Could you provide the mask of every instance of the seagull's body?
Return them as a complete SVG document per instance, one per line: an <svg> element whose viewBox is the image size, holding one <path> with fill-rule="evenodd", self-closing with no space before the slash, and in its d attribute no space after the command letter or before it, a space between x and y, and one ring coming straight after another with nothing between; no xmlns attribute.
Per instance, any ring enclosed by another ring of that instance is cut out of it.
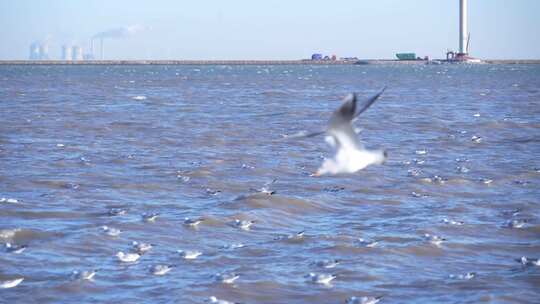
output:
<svg viewBox="0 0 540 304"><path fill-rule="evenodd" d="M93 281L93 279L97 272L97 270L81 271L80 271L77 270L73 271L71 276L73 280L88 280Z"/></svg>
<svg viewBox="0 0 540 304"><path fill-rule="evenodd" d="M265 183L263 187L261 188L256 190L257 192L268 195L272 195L276 193L274 192L276 191L270 190L270 186L278 180L274 178L272 181Z"/></svg>
<svg viewBox="0 0 540 304"><path fill-rule="evenodd" d="M426 233L424 236L425 240L437 246L438 247L440 247L441 243L446 241L446 239L439 236L433 235Z"/></svg>
<svg viewBox="0 0 540 304"><path fill-rule="evenodd" d="M464 280L468 280L473 279L476 275L476 273L474 272L468 272L465 274L461 274L455 275L453 274L449 275L450 280L451 279Z"/></svg>
<svg viewBox="0 0 540 304"><path fill-rule="evenodd" d="M154 222L156 220L159 215L159 213L152 213L146 214L146 213L142 215L142 217L143 221L148 222Z"/></svg>
<svg viewBox="0 0 540 304"><path fill-rule="evenodd" d="M231 302L226 300L216 298L215 296L211 296L205 301L209 303L224 304L235 304L235 302Z"/></svg>
<svg viewBox="0 0 540 304"><path fill-rule="evenodd" d="M292 242L297 241L301 241L304 239L305 231L301 231L293 234L283 235L281 235L276 237L275 240L282 241L287 241Z"/></svg>
<svg viewBox="0 0 540 304"><path fill-rule="evenodd" d="M109 236L115 237L120 235L121 234L121 230L119 229L106 226L102 226L101 228L103 232Z"/></svg>
<svg viewBox="0 0 540 304"><path fill-rule="evenodd" d="M0 281L0 288L4 289L16 287L18 285L25 279L23 278L20 278L11 280Z"/></svg>
<svg viewBox="0 0 540 304"><path fill-rule="evenodd" d="M326 135L325 139L336 151L333 158L326 158L314 176L354 173L373 164L382 164L386 159L387 155L385 151L381 150L366 150L358 137L352 124L357 118L362 113L378 99L385 89L363 103L362 105L358 105L356 94L350 94L345 98L343 103L340 108L333 113L329 120L327 129L322 132L316 132L299 137L310 137L322 134Z"/></svg>
<svg viewBox="0 0 540 304"><path fill-rule="evenodd" d="M155 265L150 268L150 272L154 275L160 276L164 275L170 271L171 271L174 266L172 265Z"/></svg>
<svg viewBox="0 0 540 304"><path fill-rule="evenodd" d="M239 277L239 275L235 273L219 273L214 276L214 277L216 280L217 281L226 284L233 284Z"/></svg>
<svg viewBox="0 0 540 304"><path fill-rule="evenodd" d="M108 215L111 216L116 216L125 215L127 213L127 209L117 208L112 208L108 211Z"/></svg>
<svg viewBox="0 0 540 304"><path fill-rule="evenodd" d="M507 221L504 225L504 227L511 228L519 229L524 227L527 222L526 220L514 219L516 220L511 220Z"/></svg>
<svg viewBox="0 0 540 304"><path fill-rule="evenodd" d="M350 297L346 302L346 304L374 304L378 303L381 299L383 297L370 297L366 296L360 297L352 296L354 297Z"/></svg>
<svg viewBox="0 0 540 304"><path fill-rule="evenodd" d="M540 266L540 259L532 258L528 258L524 256L519 259L516 260L521 263L524 266Z"/></svg>
<svg viewBox="0 0 540 304"><path fill-rule="evenodd" d="M189 260L191 259L195 259L201 255L202 253L202 252L194 250L178 250L177 252L185 259Z"/></svg>
<svg viewBox="0 0 540 304"><path fill-rule="evenodd" d="M0 203L7 203L16 204L20 202L16 199L10 198L1 197L3 198L0 198Z"/></svg>
<svg viewBox="0 0 540 304"><path fill-rule="evenodd" d="M378 245L378 241L371 241L363 239L364 238L359 238L357 241L357 243L359 246L371 248L376 247Z"/></svg>
<svg viewBox="0 0 540 304"><path fill-rule="evenodd" d="M136 241L133 241L132 244L133 249L139 254L141 255L147 252L153 248L153 245L148 243L140 243Z"/></svg>
<svg viewBox="0 0 540 304"><path fill-rule="evenodd" d="M222 249L232 250L246 247L246 245L242 243L234 243L230 244L227 244L220 247Z"/></svg>
<svg viewBox="0 0 540 304"><path fill-rule="evenodd" d="M311 282L325 285L329 285L331 281L337 277L336 275L330 274L320 274L310 273L305 276Z"/></svg>
<svg viewBox="0 0 540 304"><path fill-rule="evenodd" d="M116 255L119 260L120 261L126 263L136 262L141 256L140 254L136 253L125 253L121 251L119 251Z"/></svg>
<svg viewBox="0 0 540 304"><path fill-rule="evenodd" d="M253 220L245 220L235 219L234 223L233 221L234 226L238 227L239 229L247 231L250 230L250 226L255 223L254 222Z"/></svg>
<svg viewBox="0 0 540 304"><path fill-rule="evenodd" d="M12 244L8 242L5 245L6 252L10 253L19 254L23 252L27 247L27 245L18 245Z"/></svg>
<svg viewBox="0 0 540 304"><path fill-rule="evenodd" d="M334 260L324 260L313 262L312 264L318 267L324 268L327 269L335 268L340 262L340 260L336 259L332 259Z"/></svg>
<svg viewBox="0 0 540 304"><path fill-rule="evenodd" d="M445 218L442 221L443 223L451 225L457 225L459 226L464 224L464 222L462 221L458 221L452 220Z"/></svg>
<svg viewBox="0 0 540 304"><path fill-rule="evenodd" d="M197 219L194 219L187 217L184 220L184 225L195 228L203 221L205 220L201 218Z"/></svg>

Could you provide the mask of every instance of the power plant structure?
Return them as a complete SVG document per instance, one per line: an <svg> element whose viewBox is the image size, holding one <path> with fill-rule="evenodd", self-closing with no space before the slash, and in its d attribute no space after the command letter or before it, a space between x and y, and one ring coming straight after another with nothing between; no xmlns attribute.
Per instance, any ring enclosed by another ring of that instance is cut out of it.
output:
<svg viewBox="0 0 540 304"><path fill-rule="evenodd" d="M97 37L94 37L90 38L90 52L84 55L84 59L87 60L93 60L97 58L95 51L95 40L99 38ZM100 60L104 60L104 39L103 37L99 37L100 41L100 54L99 58Z"/></svg>
<svg viewBox="0 0 540 304"><path fill-rule="evenodd" d="M38 60L40 59L40 55L39 44L36 42L35 42L30 45L29 58L29 60Z"/></svg>
<svg viewBox="0 0 540 304"><path fill-rule="evenodd" d="M100 41L100 59L103 60L104 60L104 37L99 37ZM92 38L92 45L94 45L94 39L98 39L96 38Z"/></svg>
<svg viewBox="0 0 540 304"><path fill-rule="evenodd" d="M48 44L44 43L42 43L39 47L40 59L43 60L49 60L49 49Z"/></svg>
<svg viewBox="0 0 540 304"><path fill-rule="evenodd" d="M85 60L85 55L83 55L83 48L77 45L72 46L68 45L63 45L62 48L62 54L61 59L65 61L76 61Z"/></svg>
<svg viewBox="0 0 540 304"><path fill-rule="evenodd" d="M71 46L67 45L63 45L62 48L62 60L68 61L72 60L72 50Z"/></svg>
<svg viewBox="0 0 540 304"><path fill-rule="evenodd" d="M135 33L145 28L134 24L133 26L130 26L110 29L106 31L100 32L92 36L89 41L89 52L84 54L82 47L77 45L71 46L68 44L62 45L62 52L60 58L64 61L69 61L92 60L98 59L105 60L104 47L104 42L108 39L119 39L129 37ZM49 60L48 49L48 44L45 42L33 42L30 47L29 60ZM95 44L99 41L99 54L97 54L96 45Z"/></svg>
<svg viewBox="0 0 540 304"><path fill-rule="evenodd" d="M84 60L83 54L83 50L82 47L76 45L72 47L72 60L75 61L79 61Z"/></svg>
<svg viewBox="0 0 540 304"><path fill-rule="evenodd" d="M481 63L482 61L469 55L470 35L468 31L468 0L460 0L460 6L459 29L459 52L448 51L446 55L448 62L461 63Z"/></svg>
<svg viewBox="0 0 540 304"><path fill-rule="evenodd" d="M49 48L47 43L43 43L35 42L30 45L29 60L49 60Z"/></svg>

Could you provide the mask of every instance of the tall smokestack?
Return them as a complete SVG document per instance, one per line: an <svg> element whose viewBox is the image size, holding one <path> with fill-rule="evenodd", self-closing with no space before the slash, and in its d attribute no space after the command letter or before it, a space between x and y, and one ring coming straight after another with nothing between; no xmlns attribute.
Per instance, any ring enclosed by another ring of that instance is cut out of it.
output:
<svg viewBox="0 0 540 304"><path fill-rule="evenodd" d="M468 53L467 46L468 42L467 15L467 0L460 0L460 34L459 53L464 54Z"/></svg>
<svg viewBox="0 0 540 304"><path fill-rule="evenodd" d="M105 38L101 37L100 42L100 54L101 60L104 60L104 39Z"/></svg>
<svg viewBox="0 0 540 304"><path fill-rule="evenodd" d="M94 38L91 38L90 41L90 56L93 60L95 58L94 47Z"/></svg>

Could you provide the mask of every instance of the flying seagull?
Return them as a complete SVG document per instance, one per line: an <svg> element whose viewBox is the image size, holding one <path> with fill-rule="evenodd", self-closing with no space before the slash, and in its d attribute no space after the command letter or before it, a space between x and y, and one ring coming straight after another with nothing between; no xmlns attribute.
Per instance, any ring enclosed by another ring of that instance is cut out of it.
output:
<svg viewBox="0 0 540 304"><path fill-rule="evenodd" d="M328 174L332 175L346 173L354 173L372 164L381 164L387 159L387 153L383 150L369 150L365 149L353 127L352 123L380 97L387 87L385 87L380 92L361 103L358 102L356 94L350 94L345 97L340 108L335 111L329 119L328 126L326 130L305 134L293 135L292 138L312 137L324 134L326 135L326 140L336 151L334 158L326 158L321 166L313 176L319 176Z"/></svg>

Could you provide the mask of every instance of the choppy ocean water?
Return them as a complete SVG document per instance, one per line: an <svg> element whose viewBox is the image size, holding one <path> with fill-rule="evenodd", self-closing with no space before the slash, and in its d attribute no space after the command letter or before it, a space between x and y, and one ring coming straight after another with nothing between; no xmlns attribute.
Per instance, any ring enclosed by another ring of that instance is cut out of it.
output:
<svg viewBox="0 0 540 304"><path fill-rule="evenodd" d="M540 67L535 65L447 65L431 66L0 66L0 242L28 246L21 254L0 247L0 281L25 277L17 287L0 290L1 303L171 303L203 303L211 296L240 303L343 303L351 296L382 296L381 303L537 303L540 296L540 266L524 265L515 259L540 257ZM354 90L366 98L385 86L389 86L382 98L361 116L357 124L367 147L388 149L389 159L383 166L373 166L352 175L329 177L309 177L332 152L321 137L287 142L282 136L323 126L344 95ZM155 245L135 263L121 263L115 256L118 251L130 251L133 240ZM310 282L309 273L338 275L329 285ZM73 279L72 271L99 270L92 281ZM158 263L176 266L164 276L154 276L149 269ZM214 278L219 273L237 273L240 277L230 285ZM184 260L176 250L196 250L202 253L197 259ZM328 269L317 265L318 261L339 259L338 266ZM186 217L205 219L195 228L183 224ZM255 221L248 231L238 228L234 220ZM103 225L121 230L119 236L109 236L102 229ZM160 213L154 223L142 220L144 214ZM440 245L426 237L425 233L446 239ZM264 187L276 192L272 195L256 192Z"/></svg>

